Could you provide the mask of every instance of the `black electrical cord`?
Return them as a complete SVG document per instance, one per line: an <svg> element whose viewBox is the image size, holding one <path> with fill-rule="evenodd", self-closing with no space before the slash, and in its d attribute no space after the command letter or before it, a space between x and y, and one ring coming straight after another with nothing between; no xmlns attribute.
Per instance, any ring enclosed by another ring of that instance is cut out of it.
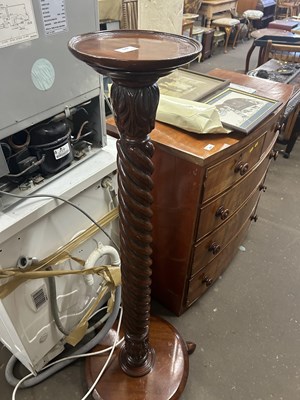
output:
<svg viewBox="0 0 300 400"><path fill-rule="evenodd" d="M73 207L83 214L84 215L96 226L101 230L114 245L119 251L119 247L108 233L85 211L80 207L68 200L62 198L58 196L49 194L24 195L19 195L3 191L0 190L0 195L5 195L13 197L22 199L39 198L52 198L63 202Z"/></svg>
<svg viewBox="0 0 300 400"><path fill-rule="evenodd" d="M12 174L10 173L4 176L11 178L15 178L20 177L27 173L29 171L34 167L41 165L45 160L45 155L43 155L41 159L33 163L25 169L19 173L17 174Z"/></svg>
<svg viewBox="0 0 300 400"><path fill-rule="evenodd" d="M11 156L12 152L12 150L8 143L4 142L0 142L0 146L7 150L8 154L7 156L6 154L6 158L10 156Z"/></svg>
<svg viewBox="0 0 300 400"><path fill-rule="evenodd" d="M77 107L76 111L82 111L88 116L89 116L88 111L82 106L78 107ZM87 105L91 103L91 102L87 103L84 103Z"/></svg>

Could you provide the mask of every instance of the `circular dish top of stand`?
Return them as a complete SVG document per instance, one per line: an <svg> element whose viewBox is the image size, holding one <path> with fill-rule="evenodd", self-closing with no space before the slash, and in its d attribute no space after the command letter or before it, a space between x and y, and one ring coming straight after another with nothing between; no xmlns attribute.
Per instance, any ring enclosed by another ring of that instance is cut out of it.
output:
<svg viewBox="0 0 300 400"><path fill-rule="evenodd" d="M75 57L85 62L101 73L111 75L109 71L132 72L146 74L161 71L160 75L164 75L184 64L188 63L197 57L201 50L201 45L196 41L187 37L173 34L141 30L118 30L114 31L101 31L93 33L89 33L73 37L69 42L68 47Z"/></svg>

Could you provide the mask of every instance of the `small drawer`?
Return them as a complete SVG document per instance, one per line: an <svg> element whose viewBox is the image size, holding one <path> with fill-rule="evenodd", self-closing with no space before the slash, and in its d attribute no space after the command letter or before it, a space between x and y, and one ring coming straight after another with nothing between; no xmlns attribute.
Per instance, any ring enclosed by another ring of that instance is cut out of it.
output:
<svg viewBox="0 0 300 400"><path fill-rule="evenodd" d="M242 206L228 221L213 232L194 247L191 276L195 275L200 270L215 258L227 245L230 241L237 233L242 225L250 218L257 203L261 192L260 188L262 184L261 182L258 187L252 192L250 196Z"/></svg>
<svg viewBox="0 0 300 400"><path fill-rule="evenodd" d="M228 266L236 253L238 249L238 247L243 241L246 236L250 223L250 219L248 219L239 232L222 252L210 263L205 267L198 272L189 282L186 304L186 307L188 307L206 292L218 278Z"/></svg>
<svg viewBox="0 0 300 400"><path fill-rule="evenodd" d="M229 190L213 201L200 209L200 215L196 240L198 240L212 231L225 222L229 217L235 213L238 208L242 205L261 181L269 165L270 161L269 157L266 157L260 164L245 177Z"/></svg>
<svg viewBox="0 0 300 400"><path fill-rule="evenodd" d="M251 170L259 160L261 154L264 141L264 135L263 135L241 150L237 152L225 160L207 169L204 183L203 202L208 200L218 194L222 192L244 177L245 175L249 174Z"/></svg>

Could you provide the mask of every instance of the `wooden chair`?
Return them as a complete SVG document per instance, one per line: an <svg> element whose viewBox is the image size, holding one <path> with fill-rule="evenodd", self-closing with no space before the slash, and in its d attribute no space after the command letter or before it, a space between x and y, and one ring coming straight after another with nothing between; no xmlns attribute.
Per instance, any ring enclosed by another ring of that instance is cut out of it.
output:
<svg viewBox="0 0 300 400"><path fill-rule="evenodd" d="M227 53L227 49L229 40L231 34L235 29L235 33L232 47L235 48L241 27L241 24L239 19L231 18L220 18L212 21L212 27L214 27L218 29L223 28L225 31L226 37L224 47L224 53Z"/></svg>
<svg viewBox="0 0 300 400"><path fill-rule="evenodd" d="M125 29L137 29L138 27L138 0L122 0L122 28Z"/></svg>
<svg viewBox="0 0 300 400"><path fill-rule="evenodd" d="M201 6L202 2L202 0L184 0L183 14L182 31L182 35L192 37L193 31L193 24L195 20L199 17L198 12Z"/></svg>
<svg viewBox="0 0 300 400"><path fill-rule="evenodd" d="M285 132L289 132L288 138L286 142L287 146L283 154L285 158L289 158L291 152L295 144L300 132L300 117L299 113L300 109L300 89L291 99L288 103L283 116L282 126L281 130ZM264 53L264 57L263 64L271 59L275 59L284 63L300 63L300 45L278 44L273 43L269 39L265 48Z"/></svg>
<svg viewBox="0 0 300 400"><path fill-rule="evenodd" d="M202 0L184 0L184 4L183 13L185 14L189 13L193 14L197 14L201 6L202 2Z"/></svg>
<svg viewBox="0 0 300 400"><path fill-rule="evenodd" d="M285 110L282 121L282 125L283 131L289 131L289 136L287 140L280 141L280 134L279 137L279 143L286 144L286 148L283 152L283 158L289 158L295 144L300 134L300 91L298 91L294 97L289 101Z"/></svg>
<svg viewBox="0 0 300 400"><path fill-rule="evenodd" d="M230 36L234 31L233 43L232 47L235 48L241 29L242 23L240 19L238 18L237 14L236 7L238 4L238 2L236 2L236 6L227 13L214 19L211 24L214 29L219 30L224 30L225 32L224 53L227 53L227 49Z"/></svg>
<svg viewBox="0 0 300 400"><path fill-rule="evenodd" d="M194 22L189 20L184 20L183 18L182 27L182 32L181 32L183 36L192 37L193 31Z"/></svg>
<svg viewBox="0 0 300 400"><path fill-rule="evenodd" d="M185 15L192 14L199 16L198 12L202 4L202 0L184 0L183 9L183 16L182 31L182 35L193 37L194 24L194 20L190 20L184 19ZM198 62L200 62L202 56L201 52L198 57ZM188 66L189 68L189 63Z"/></svg>
<svg viewBox="0 0 300 400"><path fill-rule="evenodd" d="M300 45L278 44L273 43L270 39L264 48L262 59L262 65L266 62L271 59L275 59L283 62L296 63L300 62Z"/></svg>
<svg viewBox="0 0 300 400"><path fill-rule="evenodd" d="M282 19L291 17L297 14L298 16L300 3L299 0L289 1L282 0L278 0L277 3L276 18L278 19Z"/></svg>
<svg viewBox="0 0 300 400"><path fill-rule="evenodd" d="M263 16L264 15L262 11L258 10L249 10L251 9L244 11L243 16L246 19L248 28L248 37L250 40L251 31L252 33L255 29L255 28L254 24L261 20Z"/></svg>

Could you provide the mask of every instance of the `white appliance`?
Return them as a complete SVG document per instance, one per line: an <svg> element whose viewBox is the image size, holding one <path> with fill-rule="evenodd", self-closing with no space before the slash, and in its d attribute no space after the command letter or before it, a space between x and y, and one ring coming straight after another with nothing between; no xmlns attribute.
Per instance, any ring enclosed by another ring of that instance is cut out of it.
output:
<svg viewBox="0 0 300 400"><path fill-rule="evenodd" d="M0 6L0 75L6 78L2 80L2 91L6 93L6 98L1 107L0 130L1 155L0 164L0 189L18 195L37 194L49 194L62 197L75 203L97 221L115 206L116 170L116 140L106 136L104 103L102 79L90 68L75 59L67 49L68 40L74 35L99 29L98 2L94 0L74 0L38 1L24 0L21 5L15 0L4 0ZM93 224L86 216L67 204L51 198L38 198L14 201L7 195L0 195L0 267L4 269L18 266L25 260L44 259ZM51 311L48 279L27 280L0 301L0 341L34 374L64 349L65 336L56 326ZM76 325L96 298L101 278L94 278L94 283L90 286L82 276L55 278L57 294L56 301L61 322L67 331ZM47 155L32 154L30 144L35 138L35 128L45 127L44 134L50 122L55 124L62 119L67 120L77 137L72 143L72 133L65 143L47 151L51 153L54 163L66 155L74 155L60 172L44 176L39 171ZM106 245L113 245L112 241L100 231L72 252L72 256L85 260L100 242ZM104 228L114 242L118 243L118 224L116 219ZM62 269L76 269L81 268L76 262L68 260L56 267ZM12 173L10 162L14 156L18 157L17 166L21 172ZM85 125L89 126L86 139L82 140L78 132ZM20 154L25 149L29 153L20 160ZM104 257L98 263L108 263L108 259ZM22 146L16 141L25 136ZM77 148L78 143L85 146Z"/></svg>
<svg viewBox="0 0 300 400"><path fill-rule="evenodd" d="M1 234L0 239L1 268L16 267L21 256L40 260L45 258L67 243L77 234L92 225L91 221L78 211L67 204L63 204L53 199L32 199L21 201L0 215ZM64 336L56 327L50 310L49 287L47 279L38 279L25 282L0 301L0 340L30 371L35 372L39 370L50 360L64 349ZM112 207L111 191L102 187L100 182L104 179L110 179L115 186L115 141L108 139L108 145L101 152L51 182L35 194L50 193L71 201L80 206L96 220L104 216ZM57 290L57 300L61 321L69 331L81 318L96 297L100 279L95 279L92 287L88 285L82 276L56 278ZM91 252L97 247L97 242L112 244L104 234L100 232L76 249L71 255L86 260ZM104 228L116 243L118 240L118 228L116 220ZM67 261L58 268L71 269L80 268L75 262ZM104 258L99 263L109 263L110 259Z"/></svg>

